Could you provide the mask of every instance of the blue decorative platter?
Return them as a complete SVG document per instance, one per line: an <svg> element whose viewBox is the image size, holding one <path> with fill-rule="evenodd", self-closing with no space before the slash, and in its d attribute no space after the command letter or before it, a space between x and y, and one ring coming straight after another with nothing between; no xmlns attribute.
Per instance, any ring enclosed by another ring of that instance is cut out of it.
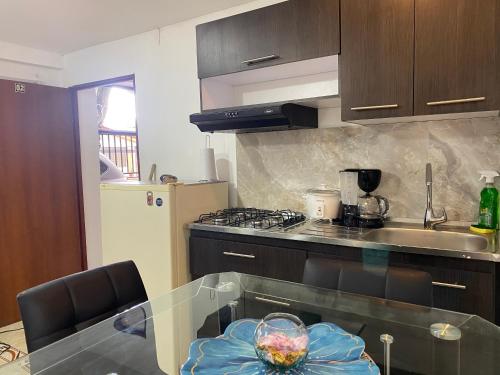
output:
<svg viewBox="0 0 500 375"><path fill-rule="evenodd" d="M269 368L258 359L253 344L254 333L259 321L251 319L245 319L231 323L223 335L217 338L201 339L196 340L191 344L188 359L181 369L181 375L195 374L212 375L239 374L243 375L258 374L270 375L283 373L293 375L333 375L337 374L350 375L380 375L379 368L364 354L365 344L360 337L350 334L334 324L328 323L315 324L307 328L309 339L309 354L305 363L301 367L281 372Z"/></svg>

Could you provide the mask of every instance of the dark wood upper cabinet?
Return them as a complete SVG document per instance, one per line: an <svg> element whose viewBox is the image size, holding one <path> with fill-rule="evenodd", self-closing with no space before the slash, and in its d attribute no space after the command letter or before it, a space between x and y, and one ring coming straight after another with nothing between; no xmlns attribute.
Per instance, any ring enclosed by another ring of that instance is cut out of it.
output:
<svg viewBox="0 0 500 375"><path fill-rule="evenodd" d="M496 34L496 65L500 64L500 0L497 0L496 7ZM497 108L500 108L500 69L496 69L497 75Z"/></svg>
<svg viewBox="0 0 500 375"><path fill-rule="evenodd" d="M286 19L282 19L282 33L289 36L296 51L296 61L310 59L327 56L335 55L340 53L340 7L339 0L290 0L287 6L291 11L293 25Z"/></svg>
<svg viewBox="0 0 500 375"><path fill-rule="evenodd" d="M413 115L413 62L414 40L414 0L343 0L341 4L341 39L342 51L340 57L340 92L342 100L342 120L346 121L362 119L408 116Z"/></svg>
<svg viewBox="0 0 500 375"><path fill-rule="evenodd" d="M204 78L274 65L337 54L340 52L339 23L339 0L291 0L280 3L197 26L198 77Z"/></svg>
<svg viewBox="0 0 500 375"><path fill-rule="evenodd" d="M499 0L415 0L415 30L416 34L415 55L415 114L419 115L479 111L498 109L497 100L499 89L496 82L500 61L497 61L497 52L496 15L498 15Z"/></svg>
<svg viewBox="0 0 500 375"><path fill-rule="evenodd" d="M251 12L241 14L197 26L198 75L202 78L236 72L249 67L245 61L261 57L268 57L268 61L263 61L255 66L266 65L276 62L270 60L271 56L280 54L278 41L278 26L275 18L278 14L275 7L267 7Z"/></svg>

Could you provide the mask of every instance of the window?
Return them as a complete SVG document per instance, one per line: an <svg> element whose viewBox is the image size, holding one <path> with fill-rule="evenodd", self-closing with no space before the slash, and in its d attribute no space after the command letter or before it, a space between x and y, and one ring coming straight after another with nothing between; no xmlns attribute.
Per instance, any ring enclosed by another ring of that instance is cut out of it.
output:
<svg viewBox="0 0 500 375"><path fill-rule="evenodd" d="M136 120L135 90L133 81L127 81L108 86L104 86L96 88L97 101L97 109L99 120L98 126L100 142L100 152L108 158L120 169L127 179L132 180L139 180L139 172L138 143Z"/></svg>

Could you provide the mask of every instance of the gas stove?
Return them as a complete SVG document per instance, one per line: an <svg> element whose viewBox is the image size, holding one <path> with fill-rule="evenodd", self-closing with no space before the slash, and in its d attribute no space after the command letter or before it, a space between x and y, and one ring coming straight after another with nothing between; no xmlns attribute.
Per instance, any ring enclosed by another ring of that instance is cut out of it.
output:
<svg viewBox="0 0 500 375"><path fill-rule="evenodd" d="M196 222L198 224L203 224L220 226L261 229L283 228L285 229L297 224L305 221L306 219L302 213L290 210L271 210L251 208L230 208L211 213L201 215Z"/></svg>

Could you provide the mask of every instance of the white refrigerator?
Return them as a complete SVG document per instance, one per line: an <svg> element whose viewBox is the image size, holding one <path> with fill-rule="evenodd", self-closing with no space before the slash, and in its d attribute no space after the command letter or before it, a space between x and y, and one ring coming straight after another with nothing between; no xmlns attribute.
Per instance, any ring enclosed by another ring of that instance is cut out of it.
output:
<svg viewBox="0 0 500 375"><path fill-rule="evenodd" d="M227 182L211 183L195 183L151 184L126 182L128 183L101 183L102 248L103 265L126 260L132 260L136 263L144 283L149 299L153 299L169 291L190 281L188 247L189 233L186 225L198 219L201 214L228 208L228 186Z"/></svg>

